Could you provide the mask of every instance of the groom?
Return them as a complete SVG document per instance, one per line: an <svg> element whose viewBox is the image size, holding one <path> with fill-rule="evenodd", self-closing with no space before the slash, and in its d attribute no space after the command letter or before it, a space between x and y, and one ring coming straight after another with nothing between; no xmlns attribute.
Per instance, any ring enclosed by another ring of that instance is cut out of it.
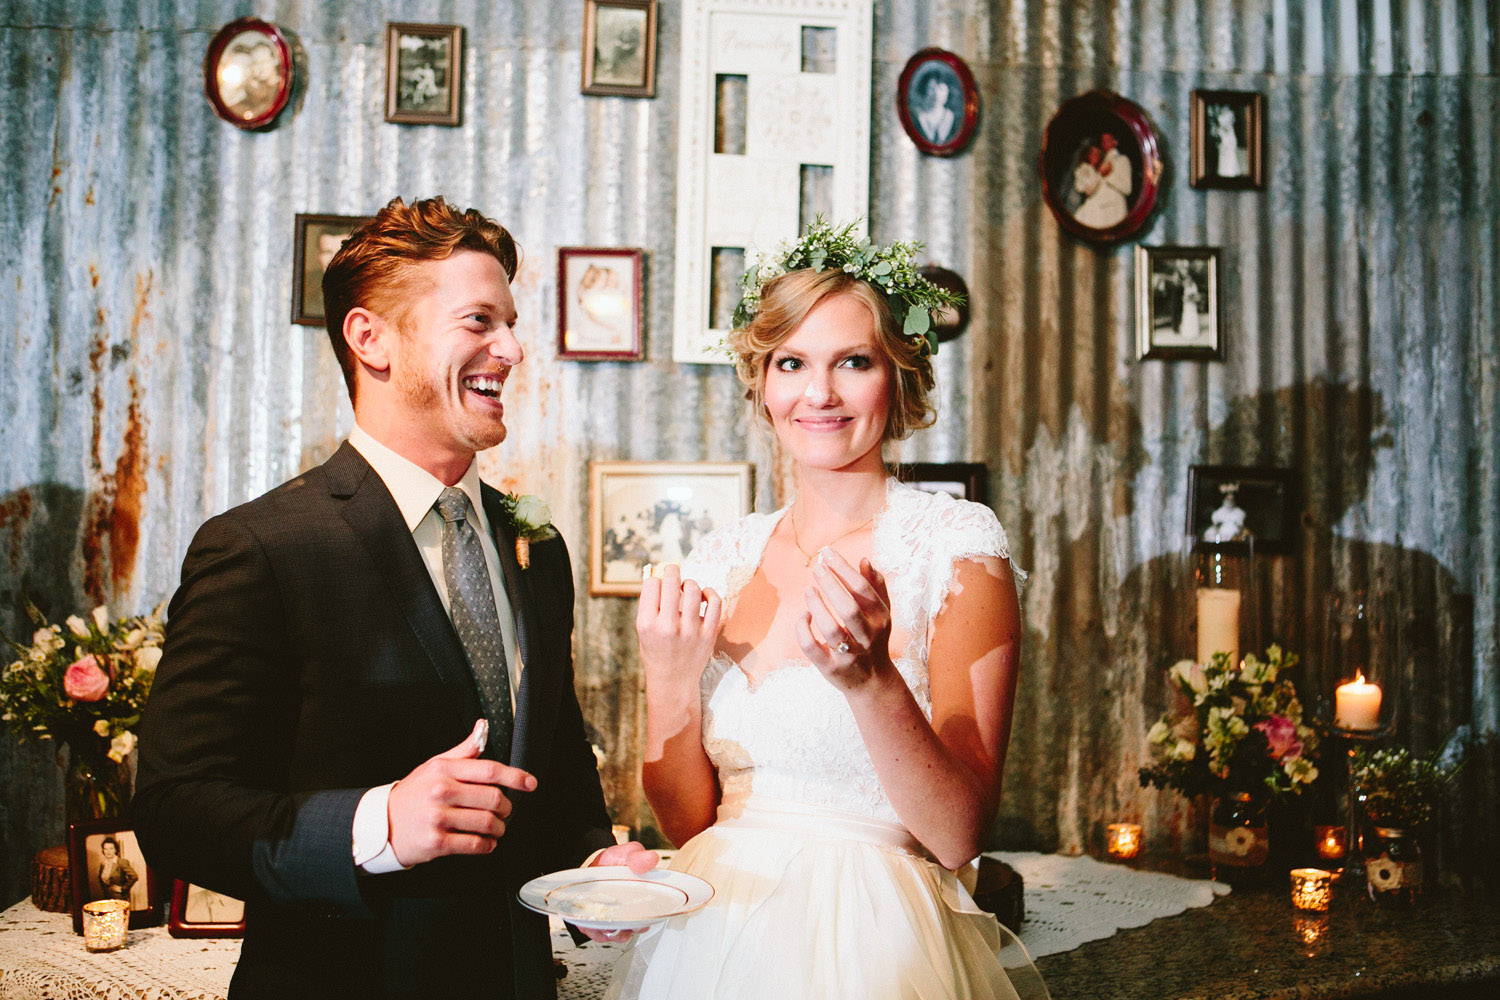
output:
<svg viewBox="0 0 1500 1000"><path fill-rule="evenodd" d="M555 986L547 919L518 905L517 888L541 873L593 862L649 869L657 858L636 844L616 848L573 685L571 646L573 587L568 552L559 536L531 544L529 568L518 563L514 528L497 492L479 481L474 454L504 440L502 386L524 353L514 334L516 247L507 231L473 210L459 211L437 198L406 205L397 199L348 239L323 279L329 333L352 399L356 426L328 462L203 525L190 546L169 615L164 653L145 716L133 817L143 847L155 870L246 900L246 936L229 994L232 998L477 996L552 997Z"/></svg>

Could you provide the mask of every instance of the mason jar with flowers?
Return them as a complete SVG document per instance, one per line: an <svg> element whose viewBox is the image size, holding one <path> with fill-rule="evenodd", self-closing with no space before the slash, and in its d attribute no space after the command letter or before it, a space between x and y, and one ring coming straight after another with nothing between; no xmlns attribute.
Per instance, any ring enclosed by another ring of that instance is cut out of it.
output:
<svg viewBox="0 0 1500 1000"><path fill-rule="evenodd" d="M1213 796L1208 843L1210 860L1217 866L1243 870L1256 869L1267 860L1270 845L1265 810L1271 799L1299 794L1317 778L1315 732L1303 722L1303 709L1289 674L1298 659L1273 644L1262 659L1250 653L1236 666L1225 652L1216 653L1206 665L1182 659L1167 671L1178 704L1151 727L1146 736L1157 759L1138 773L1142 786L1174 789L1189 797L1207 792Z"/></svg>
<svg viewBox="0 0 1500 1000"><path fill-rule="evenodd" d="M69 750L65 781L67 821L123 816L130 794L129 754L134 750L141 716L161 654L163 627L160 607L148 615L111 620L106 606L97 606L87 618L70 615L62 625L50 624L35 606L28 604L27 612L35 628L29 645L4 638L16 657L0 673L0 719L23 740L54 741Z"/></svg>
<svg viewBox="0 0 1500 1000"><path fill-rule="evenodd" d="M1353 778L1355 791L1374 830L1374 842L1366 845L1365 869L1368 895L1380 905L1398 908L1410 907L1420 900L1423 890L1423 859L1417 836L1433 821L1447 786L1464 764L1461 753L1451 760L1417 757L1404 747L1372 751L1362 749L1354 763Z"/></svg>

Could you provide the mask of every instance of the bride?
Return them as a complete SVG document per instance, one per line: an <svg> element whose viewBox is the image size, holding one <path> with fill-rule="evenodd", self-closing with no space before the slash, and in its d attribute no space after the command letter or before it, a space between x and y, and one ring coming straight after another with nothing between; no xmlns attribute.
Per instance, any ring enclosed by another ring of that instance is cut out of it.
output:
<svg viewBox="0 0 1500 1000"><path fill-rule="evenodd" d="M1047 996L1018 942L973 901L955 876L985 845L997 806L1019 662L1019 612L1006 535L989 508L913 489L886 477L881 446L932 422L930 345L922 336L906 336L890 307L909 293L931 314L948 298L914 273L912 243L879 249L819 223L780 259L751 272L731 343L747 394L795 463L797 499L774 514L752 514L701 538L683 566L643 585L636 623L646 678L647 746L643 783L663 832L681 847L671 867L703 877L717 890L709 905L638 935L616 966L610 998L860 998L866 1000Z"/></svg>

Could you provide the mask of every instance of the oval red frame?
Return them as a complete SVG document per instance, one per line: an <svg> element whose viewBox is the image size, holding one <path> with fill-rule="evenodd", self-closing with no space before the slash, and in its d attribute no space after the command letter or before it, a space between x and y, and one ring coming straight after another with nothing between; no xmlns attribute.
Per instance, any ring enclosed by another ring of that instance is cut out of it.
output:
<svg viewBox="0 0 1500 1000"><path fill-rule="evenodd" d="M977 129L979 106L978 90L972 73L963 59L956 54L938 47L929 47L915 53L907 62L898 81L896 99L899 118L907 135L922 152L937 156L953 156L967 147ZM912 118L907 103L908 86L919 67L931 61L940 61L949 66L958 77L963 90L963 119L953 138L946 143L935 145L923 137Z"/></svg>
<svg viewBox="0 0 1500 1000"><path fill-rule="evenodd" d="M1141 107L1128 99L1112 91L1094 90L1074 97L1060 105L1044 130L1038 164L1044 200L1061 227L1079 239L1095 244L1110 244L1130 238L1140 232L1157 206L1165 167L1160 136ZM1139 148L1142 166L1142 190L1124 220L1107 229L1099 229L1082 224L1062 206L1047 169L1049 147L1053 139L1054 129L1065 118L1080 114L1111 115L1124 123Z"/></svg>
<svg viewBox="0 0 1500 1000"><path fill-rule="evenodd" d="M247 17L227 23L211 39L203 64L205 95L214 111L220 118L241 129L254 130L268 126L285 107L289 100L293 83L294 69L290 48L284 36L275 25L257 18ZM241 118L229 110L218 90L215 70L224 50L233 38L245 31L255 31L265 36L275 49L281 69L281 80L276 97L268 110L251 119Z"/></svg>

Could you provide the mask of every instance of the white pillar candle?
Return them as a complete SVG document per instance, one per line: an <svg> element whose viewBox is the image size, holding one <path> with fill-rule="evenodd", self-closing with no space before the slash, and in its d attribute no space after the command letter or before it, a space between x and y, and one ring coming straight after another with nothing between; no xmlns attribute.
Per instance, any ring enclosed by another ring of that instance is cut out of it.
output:
<svg viewBox="0 0 1500 1000"><path fill-rule="evenodd" d="M1373 730L1378 728L1382 691L1378 685L1366 682L1361 673L1355 680L1337 687L1336 698L1335 725L1348 730Z"/></svg>
<svg viewBox="0 0 1500 1000"><path fill-rule="evenodd" d="M1214 653L1224 652L1229 655L1231 664L1239 664L1239 617L1242 593L1237 589L1199 587L1196 592L1198 628L1197 659L1200 664L1209 664Z"/></svg>

